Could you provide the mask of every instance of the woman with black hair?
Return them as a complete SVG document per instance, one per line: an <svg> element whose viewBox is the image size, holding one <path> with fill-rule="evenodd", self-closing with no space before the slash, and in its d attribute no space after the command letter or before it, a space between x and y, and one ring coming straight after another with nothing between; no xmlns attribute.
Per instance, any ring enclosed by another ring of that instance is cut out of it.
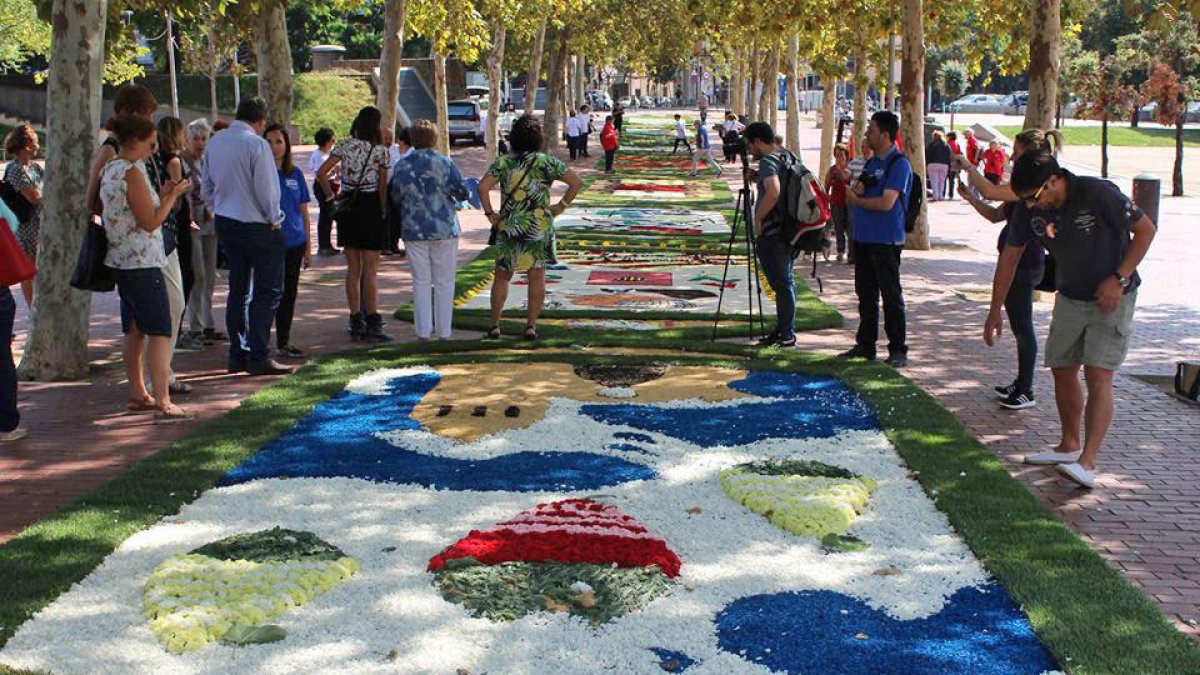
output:
<svg viewBox="0 0 1200 675"><path fill-rule="evenodd" d="M542 152L543 138L541 121L526 114L515 121L510 136L512 154L497 157L481 180L478 188L483 210L496 233L496 261L495 278L491 292L491 327L486 336L495 339L501 336L500 321L513 272L528 272L528 304L524 339L537 339L536 322L545 299L545 267L556 262L553 219L565 210L582 188L582 180L558 158ZM550 185L559 179L568 185L568 190L558 203L550 205ZM498 185L501 191L501 207L499 211L492 210L490 191Z"/></svg>
<svg viewBox="0 0 1200 675"><path fill-rule="evenodd" d="M285 250L283 293L275 317L277 352L283 358L303 358L305 353L291 343L291 331L301 269L309 267L312 261L309 241L310 221L307 205L311 200L302 172L293 162L291 141L286 129L280 124L270 124L262 134L270 146L279 175L281 200L280 208L285 218L282 225Z"/></svg>
<svg viewBox="0 0 1200 675"><path fill-rule="evenodd" d="M349 138L338 143L318 171L317 182L326 195L335 194L329 182L330 171L340 166L341 190L334 207L334 217L338 225L338 241L343 246L347 265L345 287L350 312L349 331L351 339L383 342L392 339L383 332L383 322L377 306L377 276L380 254L387 244L388 229L383 217L386 202L389 161L388 150L382 145L381 114L377 108L370 106L361 109L352 125Z"/></svg>

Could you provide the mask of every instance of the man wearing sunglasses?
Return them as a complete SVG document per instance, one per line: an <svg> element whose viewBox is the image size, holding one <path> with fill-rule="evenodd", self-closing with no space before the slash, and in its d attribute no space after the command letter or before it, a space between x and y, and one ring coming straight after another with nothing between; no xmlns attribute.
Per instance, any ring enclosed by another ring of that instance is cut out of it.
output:
<svg viewBox="0 0 1200 675"><path fill-rule="evenodd" d="M1127 353L1140 277L1136 271L1157 232L1154 223L1110 181L1074 175L1060 167L1050 152L1026 153L1015 163L1010 187L1032 212L1031 218L1012 227L995 271L991 306L984 328L984 343L993 345L1001 330L1001 309L1025 246L1036 237L1056 259L1057 296L1045 350L1045 364L1052 370L1062 430L1060 445L1025 457L1026 464L1056 465L1059 473L1084 487L1093 488L1097 456L1113 416L1113 378ZM1088 394L1085 404L1078 374L1082 366Z"/></svg>

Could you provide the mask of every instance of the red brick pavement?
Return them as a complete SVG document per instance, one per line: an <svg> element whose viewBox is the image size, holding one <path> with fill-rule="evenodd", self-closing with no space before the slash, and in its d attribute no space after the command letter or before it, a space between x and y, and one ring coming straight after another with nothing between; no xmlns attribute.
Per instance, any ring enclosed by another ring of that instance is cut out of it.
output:
<svg viewBox="0 0 1200 675"><path fill-rule="evenodd" d="M937 241L959 246L906 254L904 266L913 365L904 373L933 394L1001 458L1008 469L1193 637L1200 633L1185 621L1200 619L1200 473L1194 457L1200 443L1198 411L1127 375L1117 376L1117 416L1102 456L1098 488L1091 492L1074 489L1045 470L1019 464L1020 456L1058 440L1051 379L1039 373L1039 407L1016 414L1000 410L990 396L991 385L1011 380L1016 350L1009 335L996 349L984 349L979 338L984 306L954 292L964 286L984 286L990 279L994 230L978 222L959 204L934 204ZM217 346L177 357L178 370L198 391L182 402L199 416L195 423L157 427L147 415L124 414L114 294L95 296L90 353L97 365L90 382L21 385L21 410L33 437L0 451L0 542L27 526L225 411L273 379L224 375L224 350ZM1200 347L1200 307L1188 290L1199 271L1182 252L1194 250L1194 236L1181 227L1164 232L1150 257L1158 259L1158 278L1147 270L1129 371L1164 373L1170 362ZM299 295L296 341L315 355L347 348L338 259L318 259ZM824 269L825 299L843 311L854 328L854 302L850 267L831 265ZM392 260L381 266L381 306L394 307L407 301L408 278L404 263ZM828 352L848 347L852 333L844 329L802 335L800 346ZM475 212L465 216L460 262L468 259L484 244L485 225ZM1164 201L1164 219L1181 226L1198 209L1194 200ZM480 150L464 150L454 155L466 175L479 175L484 167ZM1043 340L1051 305L1042 302L1035 311ZM397 337L412 339L408 326L391 326Z"/></svg>

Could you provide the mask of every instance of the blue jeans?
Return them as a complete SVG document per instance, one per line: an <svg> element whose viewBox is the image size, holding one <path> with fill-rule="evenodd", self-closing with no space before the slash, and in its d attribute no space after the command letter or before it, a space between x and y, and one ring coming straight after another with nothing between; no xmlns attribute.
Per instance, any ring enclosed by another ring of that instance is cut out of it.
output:
<svg viewBox="0 0 1200 675"><path fill-rule="evenodd" d="M773 334L782 340L790 340L794 338L795 306L795 287L793 267L794 262L791 246L780 237L773 235L764 235L757 240L757 256L764 274L776 297L776 307L777 319Z"/></svg>
<svg viewBox="0 0 1200 675"><path fill-rule="evenodd" d="M11 349L16 307L15 301L8 287L0 287L0 432L11 431L19 426L20 416L17 407L17 384L16 371Z"/></svg>
<svg viewBox="0 0 1200 675"><path fill-rule="evenodd" d="M239 366L266 361L269 357L269 347L271 328L283 292L285 248L283 231L260 223L244 223L217 215L216 224L219 241L226 250L229 266L229 291L226 312L226 325L230 340L229 366Z"/></svg>

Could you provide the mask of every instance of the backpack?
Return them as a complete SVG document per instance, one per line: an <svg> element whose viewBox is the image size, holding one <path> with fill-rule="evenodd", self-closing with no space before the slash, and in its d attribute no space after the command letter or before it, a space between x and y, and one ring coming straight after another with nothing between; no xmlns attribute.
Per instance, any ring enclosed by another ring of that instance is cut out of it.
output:
<svg viewBox="0 0 1200 675"><path fill-rule="evenodd" d="M817 178L803 163L790 152L786 152L780 175L780 197L773 214L779 232L791 245L794 253L821 251L824 247L824 229L831 216L831 207L829 197Z"/></svg>
<svg viewBox="0 0 1200 675"><path fill-rule="evenodd" d="M924 178L913 169L908 194L901 196L901 203L904 214L904 231L911 234L915 229L917 220L924 202L925 193L924 184ZM885 169L884 182L893 165L899 158L905 156L898 150L888 162Z"/></svg>

